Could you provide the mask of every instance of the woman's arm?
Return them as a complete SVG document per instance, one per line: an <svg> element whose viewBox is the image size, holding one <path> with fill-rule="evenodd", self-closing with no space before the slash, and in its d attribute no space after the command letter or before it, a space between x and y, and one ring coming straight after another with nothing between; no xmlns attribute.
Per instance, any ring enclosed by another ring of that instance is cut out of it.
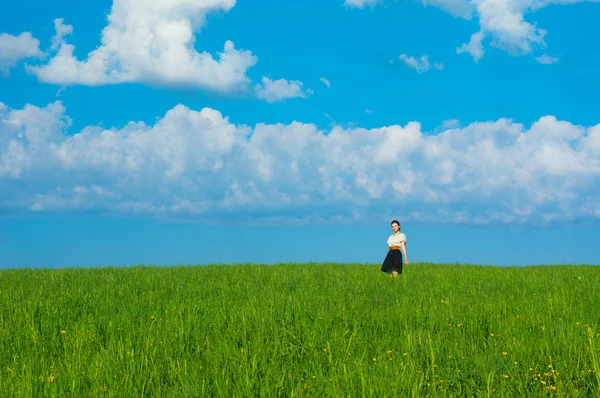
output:
<svg viewBox="0 0 600 398"><path fill-rule="evenodd" d="M409 263L406 251L406 242L404 241L402 241L401 246L402 251L404 255L405 263L407 266Z"/></svg>

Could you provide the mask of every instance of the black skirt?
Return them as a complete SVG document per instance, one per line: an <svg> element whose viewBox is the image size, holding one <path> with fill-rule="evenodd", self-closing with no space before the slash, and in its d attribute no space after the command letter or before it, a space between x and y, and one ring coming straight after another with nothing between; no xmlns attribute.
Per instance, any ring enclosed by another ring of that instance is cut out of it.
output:
<svg viewBox="0 0 600 398"><path fill-rule="evenodd" d="M386 256L382 265L381 271L391 273L394 271L398 272L399 274L402 273L403 259L402 254L400 250L389 250Z"/></svg>

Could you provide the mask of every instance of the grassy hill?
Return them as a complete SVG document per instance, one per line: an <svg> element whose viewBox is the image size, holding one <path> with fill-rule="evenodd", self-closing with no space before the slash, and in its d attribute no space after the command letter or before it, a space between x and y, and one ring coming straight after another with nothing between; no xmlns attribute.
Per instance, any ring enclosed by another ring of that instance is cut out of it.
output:
<svg viewBox="0 0 600 398"><path fill-rule="evenodd" d="M551 396L596 397L600 390L600 266L544 266L519 268L455 265L411 264L396 281L379 271L379 265L339 264L195 266L0 271L0 396L200 396L347 396L351 397L464 396Z"/></svg>

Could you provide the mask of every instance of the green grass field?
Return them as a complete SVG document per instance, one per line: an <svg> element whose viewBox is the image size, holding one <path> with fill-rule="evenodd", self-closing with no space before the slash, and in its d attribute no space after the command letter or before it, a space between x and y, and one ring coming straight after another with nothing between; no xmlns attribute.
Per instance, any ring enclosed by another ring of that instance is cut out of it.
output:
<svg viewBox="0 0 600 398"><path fill-rule="evenodd" d="M521 268L420 264L413 264L395 281L379 271L379 265L295 264L261 266L256 265L116 268L0 271L0 396L115 396L198 396L237 397L274 396L399 397L418 396L597 397L600 390L600 266L545 266Z"/></svg>

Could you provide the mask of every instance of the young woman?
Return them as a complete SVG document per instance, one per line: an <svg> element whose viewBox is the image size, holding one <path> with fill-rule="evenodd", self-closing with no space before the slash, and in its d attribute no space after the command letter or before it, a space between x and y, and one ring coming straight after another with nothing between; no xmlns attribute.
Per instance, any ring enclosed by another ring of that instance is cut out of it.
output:
<svg viewBox="0 0 600 398"><path fill-rule="evenodd" d="M405 263L408 267L408 258L406 252L406 238L405 234L400 232L400 223L396 220L391 221L391 227L394 233L390 235L387 241L389 248L389 250L382 265L381 271L391 274L390 277L397 277L399 273L402 273L402 269L403 253L404 255Z"/></svg>

